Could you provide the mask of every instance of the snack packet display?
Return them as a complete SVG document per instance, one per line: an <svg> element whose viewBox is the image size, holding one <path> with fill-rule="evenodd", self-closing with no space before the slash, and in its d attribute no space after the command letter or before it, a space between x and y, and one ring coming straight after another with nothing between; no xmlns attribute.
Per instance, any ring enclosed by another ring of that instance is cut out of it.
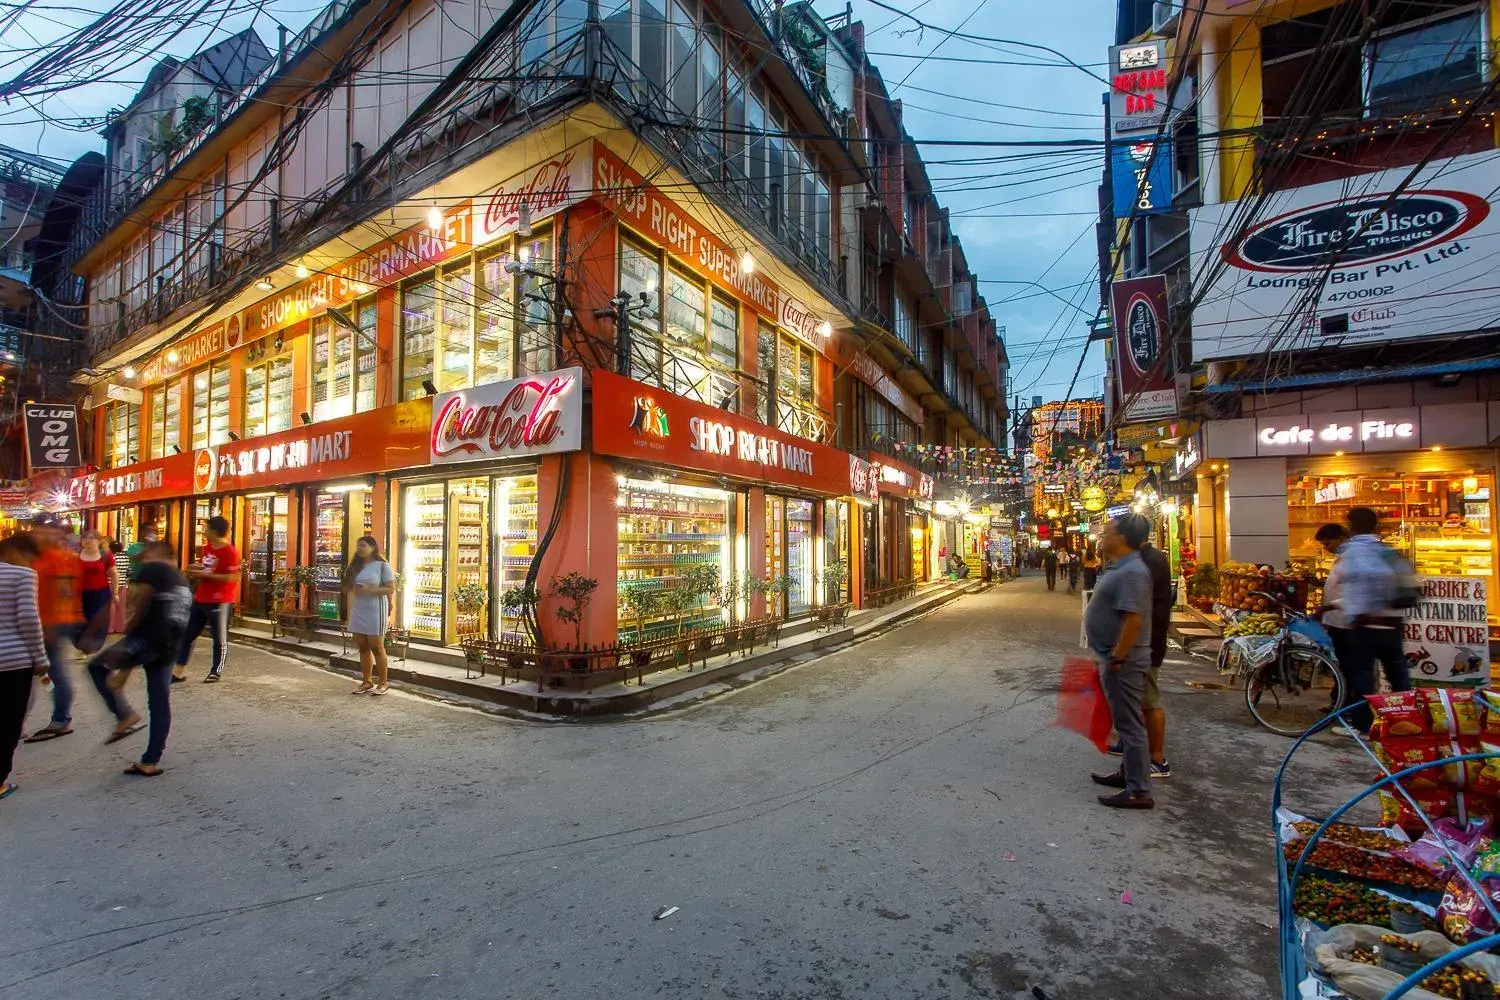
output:
<svg viewBox="0 0 1500 1000"><path fill-rule="evenodd" d="M1426 706L1424 693L1418 689L1365 696L1375 715L1376 725L1381 738L1417 736L1428 732L1430 721Z"/></svg>
<svg viewBox="0 0 1500 1000"><path fill-rule="evenodd" d="M1446 733L1452 736L1477 736L1481 729L1479 708L1475 703L1473 690L1450 688L1437 688L1425 692L1427 709L1432 733Z"/></svg>
<svg viewBox="0 0 1500 1000"><path fill-rule="evenodd" d="M1409 834L1419 836L1426 831L1426 826L1422 819L1400 795L1393 791L1382 789L1377 793L1380 804L1382 826L1398 826ZM1450 789L1443 788L1419 791L1411 790L1412 797L1427 816L1433 818L1448 816L1454 812L1456 804L1456 794Z"/></svg>
<svg viewBox="0 0 1500 1000"><path fill-rule="evenodd" d="M1412 767L1434 762L1447 755L1429 734L1412 737L1387 737L1374 744L1374 751L1378 759L1393 773ZM1401 779L1406 788L1414 793L1419 789L1438 788L1444 785L1446 768L1429 768ZM1455 771L1459 770L1459 765L1450 765Z"/></svg>
<svg viewBox="0 0 1500 1000"><path fill-rule="evenodd" d="M1472 863L1482 846L1488 846L1491 842L1488 836L1491 820L1486 817L1474 817L1464 824L1449 816L1434 821L1435 838L1433 831L1428 831L1414 843L1397 849L1392 853L1413 865L1439 878L1445 878L1452 874L1455 863L1467 866Z"/></svg>

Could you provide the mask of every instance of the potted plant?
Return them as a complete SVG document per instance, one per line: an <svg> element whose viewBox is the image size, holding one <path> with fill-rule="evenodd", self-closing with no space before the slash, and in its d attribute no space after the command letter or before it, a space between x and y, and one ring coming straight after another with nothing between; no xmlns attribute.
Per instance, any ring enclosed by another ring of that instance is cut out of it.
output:
<svg viewBox="0 0 1500 1000"><path fill-rule="evenodd" d="M619 605L623 616L634 621L633 634L634 643L639 646L645 642L644 628L646 620L661 615L663 592L646 583L642 582L631 586L621 587Z"/></svg>
<svg viewBox="0 0 1500 1000"><path fill-rule="evenodd" d="M503 641L505 634L505 623L508 615L514 615L530 633L529 621L534 619L534 609L540 598L534 586L524 584L505 589L500 596L501 616L501 636Z"/></svg>
<svg viewBox="0 0 1500 1000"><path fill-rule="evenodd" d="M821 574L825 592L825 605L835 605L841 603L843 588L850 578L849 568L847 560L840 559L823 567Z"/></svg>
<svg viewBox="0 0 1500 1000"><path fill-rule="evenodd" d="M720 568L714 563L700 563L690 567L681 579L680 588L685 593L685 599L689 609L701 612L705 606L707 598L718 593L721 585ZM699 640L699 652L707 652L707 643L711 643L711 637L705 636Z"/></svg>
<svg viewBox="0 0 1500 1000"><path fill-rule="evenodd" d="M283 571L273 573L266 587L271 612L290 610L287 606L293 594L294 581L290 573Z"/></svg>
<svg viewBox="0 0 1500 1000"><path fill-rule="evenodd" d="M574 571L552 581L548 595L569 603L559 607L554 612L559 621L575 627L575 650L581 653L583 649L581 630L587 607L598 587L598 580ZM570 658L570 666L575 670L587 669L587 658L580 655Z"/></svg>
<svg viewBox="0 0 1500 1000"><path fill-rule="evenodd" d="M458 612L458 632L460 636L469 635L483 636L484 630L483 610L488 598L488 590L484 585L477 582L465 582L453 587L453 600Z"/></svg>
<svg viewBox="0 0 1500 1000"><path fill-rule="evenodd" d="M311 565L300 565L290 568L290 575L295 585L298 602L307 601L306 610L315 610L316 590L318 579L318 567Z"/></svg>
<svg viewBox="0 0 1500 1000"><path fill-rule="evenodd" d="M768 595L773 595L779 612L783 607L783 599L790 591L797 588L797 583L791 575L783 573L783 574L770 578L766 582ZM779 617L778 614L771 617Z"/></svg>

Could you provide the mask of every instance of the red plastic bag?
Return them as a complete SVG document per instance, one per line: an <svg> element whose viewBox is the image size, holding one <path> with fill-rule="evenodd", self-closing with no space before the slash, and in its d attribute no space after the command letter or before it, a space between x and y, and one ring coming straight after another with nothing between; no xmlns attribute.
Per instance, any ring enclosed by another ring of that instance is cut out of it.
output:
<svg viewBox="0 0 1500 1000"><path fill-rule="evenodd" d="M1088 658L1070 656L1065 659L1061 673L1056 717L1051 727L1066 729L1084 736L1102 753L1106 752L1113 723L1108 701L1103 688L1097 662Z"/></svg>

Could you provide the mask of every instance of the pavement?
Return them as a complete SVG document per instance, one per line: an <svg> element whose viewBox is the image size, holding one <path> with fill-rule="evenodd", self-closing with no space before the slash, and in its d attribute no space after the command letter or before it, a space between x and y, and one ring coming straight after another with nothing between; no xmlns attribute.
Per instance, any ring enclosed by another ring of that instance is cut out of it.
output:
<svg viewBox="0 0 1500 1000"><path fill-rule="evenodd" d="M157 998L697 998L813 1000L1025 997L1037 985L1053 1000L1270 997L1276 994L1274 843L1267 835L1271 778L1290 742L1253 728L1238 691L1216 689L1211 668L1174 657L1163 680L1175 777L1155 783L1157 810L1120 814L1097 805L1088 772L1109 765L1077 736L1050 727L1061 657L1077 651L1079 602L1029 577L960 599L910 623L700 704L635 720L551 723L503 718L414 696L352 697L347 679L252 648L234 647L223 684L201 685L205 643L190 683L174 687L174 729L160 779L121 776L145 735L105 748L108 723L92 688L81 691L73 736L19 750L20 793L0 803L0 838L6 863L0 996L70 1000ZM1318 803L1355 784L1346 748L1331 741L1311 748L1292 801ZM45 724L43 703L28 724Z"/></svg>

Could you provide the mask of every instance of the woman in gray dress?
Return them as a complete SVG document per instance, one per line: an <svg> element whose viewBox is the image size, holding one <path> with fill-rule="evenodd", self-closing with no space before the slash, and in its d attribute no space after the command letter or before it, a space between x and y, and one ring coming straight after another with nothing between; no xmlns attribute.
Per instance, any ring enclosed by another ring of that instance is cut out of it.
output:
<svg viewBox="0 0 1500 1000"><path fill-rule="evenodd" d="M389 564L380 553L378 544L373 537L366 535L357 540L354 557L344 573L343 586L348 613L347 628L354 638L359 651L362 682L351 694L384 695L388 690L388 658L384 645L384 635L390 615L390 597L395 591L395 576ZM378 667L378 683L374 683L372 675Z"/></svg>

